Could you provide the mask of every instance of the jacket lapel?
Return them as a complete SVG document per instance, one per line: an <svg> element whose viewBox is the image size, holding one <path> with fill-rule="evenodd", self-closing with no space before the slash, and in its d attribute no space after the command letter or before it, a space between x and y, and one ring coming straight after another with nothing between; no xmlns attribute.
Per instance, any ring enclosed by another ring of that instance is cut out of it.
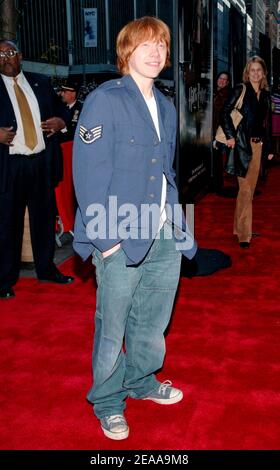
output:
<svg viewBox="0 0 280 470"><path fill-rule="evenodd" d="M27 72L24 72L24 75L32 89L37 99L37 100L39 104L42 100L42 94L40 85L38 81L34 75Z"/></svg>
<svg viewBox="0 0 280 470"><path fill-rule="evenodd" d="M167 125L166 118L167 118L166 114L166 110L165 103L164 104L165 97L163 97L160 91L154 86L153 89L154 95L156 100L158 111L159 126L160 130L161 140L166 140L167 130Z"/></svg>
<svg viewBox="0 0 280 470"><path fill-rule="evenodd" d="M31 87L37 100L40 113L41 117L41 121L44 121L47 117L48 101L49 95L50 94L46 93L46 87L41 87L41 83L36 74L31 73L27 72L23 72L26 79ZM47 143L49 139L47 138L46 133L43 132L43 137L46 143Z"/></svg>
<svg viewBox="0 0 280 470"><path fill-rule="evenodd" d="M3 80L1 76L0 77L0 101L4 102L3 103L3 107L5 110L5 114L10 117L13 121L17 121L16 120L12 104L10 98Z"/></svg>
<svg viewBox="0 0 280 470"><path fill-rule="evenodd" d="M130 75L127 75L122 78L122 81L130 94L137 109L139 115L143 121L143 123L154 131L157 136L157 133L150 113L144 98L141 92L136 83Z"/></svg>

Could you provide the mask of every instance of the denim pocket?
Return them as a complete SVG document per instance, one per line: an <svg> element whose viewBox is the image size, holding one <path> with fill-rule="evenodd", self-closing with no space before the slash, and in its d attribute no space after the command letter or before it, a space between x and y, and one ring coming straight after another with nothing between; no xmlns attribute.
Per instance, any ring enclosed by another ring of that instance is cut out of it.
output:
<svg viewBox="0 0 280 470"><path fill-rule="evenodd" d="M119 255L122 251L122 250L121 246L120 246L117 251L114 252L110 255L104 258L102 254L101 255L102 259L104 263L104 264L108 264L109 263L114 259L119 256Z"/></svg>
<svg viewBox="0 0 280 470"><path fill-rule="evenodd" d="M92 265L93 263L96 267L96 264L103 260L102 253L96 248L95 247L92 253Z"/></svg>
<svg viewBox="0 0 280 470"><path fill-rule="evenodd" d="M104 258L102 254L99 250L95 248L92 254L92 262L95 266L97 270L101 269L102 273L108 265L117 258L118 258L123 251L121 247L120 247L117 251L108 256Z"/></svg>

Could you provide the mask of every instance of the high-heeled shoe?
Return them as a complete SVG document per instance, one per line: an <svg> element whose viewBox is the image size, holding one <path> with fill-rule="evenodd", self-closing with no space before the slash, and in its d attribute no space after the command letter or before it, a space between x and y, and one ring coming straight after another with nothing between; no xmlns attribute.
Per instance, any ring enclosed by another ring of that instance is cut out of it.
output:
<svg viewBox="0 0 280 470"><path fill-rule="evenodd" d="M244 249L245 247L245 249L250 247L250 242L241 242L239 243L240 247Z"/></svg>

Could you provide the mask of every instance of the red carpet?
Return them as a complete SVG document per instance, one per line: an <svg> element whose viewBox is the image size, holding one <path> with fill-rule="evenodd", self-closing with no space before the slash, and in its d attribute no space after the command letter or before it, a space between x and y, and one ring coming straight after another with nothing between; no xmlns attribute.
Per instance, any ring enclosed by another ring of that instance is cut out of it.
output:
<svg viewBox="0 0 280 470"><path fill-rule="evenodd" d="M1 302L1 340L0 344L1 384L0 398L1 402L0 449L255 449L278 449L280 440L280 358L279 347L280 325L280 291L279 287L280 267L279 215L280 211L280 167L273 167L260 195L255 200L255 231L261 233L261 237L254 239L250 250L241 250L231 234L234 200L209 194L196 208L196 235L202 247L222 249L233 257L233 267L208 277L181 280L176 306L167 339L167 355L161 379L170 379L185 392L184 400L179 404L163 407L150 402L128 400L126 415L131 428L130 438L121 442L110 441L104 437L85 397L91 382L91 360L92 322L95 299L89 265L74 267L74 260L69 260L63 266L63 272L71 274L74 270L85 273L71 286L57 286L39 283L33 279L21 279L16 288L16 299Z"/></svg>

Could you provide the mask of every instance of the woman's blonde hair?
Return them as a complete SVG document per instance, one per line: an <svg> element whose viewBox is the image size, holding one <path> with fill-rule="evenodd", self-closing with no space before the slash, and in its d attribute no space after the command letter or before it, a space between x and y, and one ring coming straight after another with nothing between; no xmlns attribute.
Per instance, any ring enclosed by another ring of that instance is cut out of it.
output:
<svg viewBox="0 0 280 470"><path fill-rule="evenodd" d="M264 60L258 56L254 56L248 60L244 69L243 74L243 82L246 83L250 82L249 78L249 72L252 64L256 63L260 64L263 70L264 74L264 76L261 81L260 85L260 89L264 89L268 90L269 88L267 80L267 68Z"/></svg>
<svg viewBox="0 0 280 470"><path fill-rule="evenodd" d="M120 72L124 75L129 74L129 67L128 63L132 54L139 44L147 40L153 40L157 42L164 42L167 47L167 54L165 66L166 67L170 66L170 31L168 26L161 20L154 17L146 16L130 22L125 26L122 29L118 34L116 46L117 56L117 66Z"/></svg>

